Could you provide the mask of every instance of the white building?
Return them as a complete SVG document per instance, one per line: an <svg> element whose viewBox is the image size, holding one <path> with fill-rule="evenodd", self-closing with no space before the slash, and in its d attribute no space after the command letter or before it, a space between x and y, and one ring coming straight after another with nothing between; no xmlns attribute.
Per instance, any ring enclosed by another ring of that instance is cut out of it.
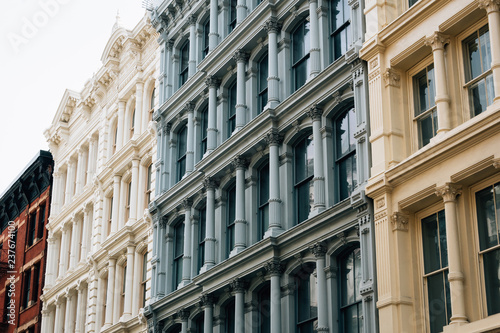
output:
<svg viewBox="0 0 500 333"><path fill-rule="evenodd" d="M155 84L157 75L158 53L157 34L151 26L148 18L144 17L133 30L125 30L117 21L101 58L103 66L85 85L81 92L66 91L51 125L45 133L55 160L53 196L50 221L47 227L49 231L46 279L43 297L42 332L138 332L147 329L141 313L150 296L150 244L151 220L146 209L154 194L154 164L156 157L156 133L152 115L155 103Z"/></svg>

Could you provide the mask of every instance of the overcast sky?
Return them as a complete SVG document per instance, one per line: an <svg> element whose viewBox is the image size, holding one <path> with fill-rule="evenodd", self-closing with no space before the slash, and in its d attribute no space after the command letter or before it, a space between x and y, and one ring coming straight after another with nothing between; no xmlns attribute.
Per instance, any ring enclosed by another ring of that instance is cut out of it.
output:
<svg viewBox="0 0 500 333"><path fill-rule="evenodd" d="M85 82L101 67L100 57L111 34L118 10L124 27L132 30L145 13L140 0L0 0L0 158L0 194L4 192L40 149L48 150L48 145L43 133L50 125L66 88L81 92Z"/></svg>

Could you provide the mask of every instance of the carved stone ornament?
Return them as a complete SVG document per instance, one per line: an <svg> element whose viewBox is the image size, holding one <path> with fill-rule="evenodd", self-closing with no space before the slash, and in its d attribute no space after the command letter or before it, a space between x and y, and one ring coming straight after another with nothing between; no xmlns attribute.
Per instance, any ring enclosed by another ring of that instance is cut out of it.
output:
<svg viewBox="0 0 500 333"><path fill-rule="evenodd" d="M220 85L220 80L218 77L214 76L207 76L206 81L205 79L205 84L210 88L218 88Z"/></svg>
<svg viewBox="0 0 500 333"><path fill-rule="evenodd" d="M489 14L493 12L495 12L500 11L500 0L480 0L478 1L479 5L480 10L481 9L485 9L487 12Z"/></svg>
<svg viewBox="0 0 500 333"><path fill-rule="evenodd" d="M197 16L193 14L187 17L187 21L189 25L194 25L196 24Z"/></svg>
<svg viewBox="0 0 500 333"><path fill-rule="evenodd" d="M190 102L187 102L185 105L185 110L189 113L195 112L194 111L194 105L195 107L194 103Z"/></svg>
<svg viewBox="0 0 500 333"><path fill-rule="evenodd" d="M263 25L264 30L269 34L270 33L278 33L281 27L281 25L275 17L271 17L270 19L266 21Z"/></svg>
<svg viewBox="0 0 500 333"><path fill-rule="evenodd" d="M316 258L321 258L325 256L327 250L326 246L322 243L318 242L311 246L310 247L311 252L315 255Z"/></svg>
<svg viewBox="0 0 500 333"><path fill-rule="evenodd" d="M314 121L315 120L321 120L321 117L323 113L323 110L316 105L312 105L307 111L308 116Z"/></svg>
<svg viewBox="0 0 500 333"><path fill-rule="evenodd" d="M278 129L274 128L272 130L267 133L265 138L266 142L268 145L275 144L280 145L283 139L283 136L281 135L280 134Z"/></svg>
<svg viewBox="0 0 500 333"><path fill-rule="evenodd" d="M181 204L183 209L187 210L191 208L192 206L192 200L187 198L188 199L184 199Z"/></svg>
<svg viewBox="0 0 500 333"><path fill-rule="evenodd" d="M236 62L246 62L249 58L249 54L246 52L240 49L239 49L234 53L233 58Z"/></svg>
<svg viewBox="0 0 500 333"><path fill-rule="evenodd" d="M335 91L332 95L333 102L333 106L335 106L339 104L342 100L342 96L340 92L340 91L336 90L338 91Z"/></svg>
<svg viewBox="0 0 500 333"><path fill-rule="evenodd" d="M445 185L438 188L436 190L435 194L440 197L442 197L444 202L453 201L455 201L457 196L461 194L462 192L462 186L457 184L451 183L446 183Z"/></svg>
<svg viewBox="0 0 500 333"><path fill-rule="evenodd" d="M391 221L393 229L393 231L408 231L409 220L409 216L400 212L394 212L391 217Z"/></svg>
<svg viewBox="0 0 500 333"><path fill-rule="evenodd" d="M248 164L247 160L239 155L235 156L232 163L234 167L234 168L238 169L239 168L246 168Z"/></svg>
<svg viewBox="0 0 500 333"><path fill-rule="evenodd" d="M388 68L384 74L383 73L383 77L385 81L385 86L391 86L399 88L400 86L400 80L401 78L399 72L391 68Z"/></svg>
<svg viewBox="0 0 500 333"><path fill-rule="evenodd" d="M450 42L450 37L439 32L435 32L434 34L429 37L426 37L424 44L427 46L431 46L433 51L436 50L441 49L445 48L443 47Z"/></svg>
<svg viewBox="0 0 500 333"><path fill-rule="evenodd" d="M281 275L284 271L285 267L284 264L282 264L280 260L276 259L272 259L265 264L265 268L268 274L273 275Z"/></svg>
<svg viewBox="0 0 500 333"><path fill-rule="evenodd" d="M180 321L187 321L189 317L190 313L189 311L185 309L182 309L177 312L177 316L182 320Z"/></svg>
<svg viewBox="0 0 500 333"><path fill-rule="evenodd" d="M200 297L200 305L203 307L211 307L216 301L215 297L213 295L209 294L205 294Z"/></svg>
<svg viewBox="0 0 500 333"><path fill-rule="evenodd" d="M246 281L239 279L241 278L235 278L231 283L231 288L233 292L238 293L244 293L246 288L247 288L247 284Z"/></svg>

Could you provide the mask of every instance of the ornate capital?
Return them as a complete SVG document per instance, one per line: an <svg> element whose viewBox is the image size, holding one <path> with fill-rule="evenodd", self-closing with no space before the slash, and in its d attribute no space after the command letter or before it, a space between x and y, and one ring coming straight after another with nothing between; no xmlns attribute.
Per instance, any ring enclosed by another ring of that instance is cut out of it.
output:
<svg viewBox="0 0 500 333"><path fill-rule="evenodd" d="M436 190L435 194L440 197L442 197L444 202L455 201L457 196L461 194L462 192L462 186L457 184L451 183L446 183L445 185L438 188Z"/></svg>
<svg viewBox="0 0 500 333"><path fill-rule="evenodd" d="M280 260L276 259L272 259L266 263L265 266L264 266L268 274L273 275L281 275L284 271L285 266L281 262Z"/></svg>
<svg viewBox="0 0 500 333"><path fill-rule="evenodd" d="M175 42L171 39L166 42L166 46L168 51L172 51L174 43Z"/></svg>
<svg viewBox="0 0 500 333"><path fill-rule="evenodd" d="M234 53L233 58L236 62L246 62L249 58L249 54L246 52L240 49L239 49Z"/></svg>
<svg viewBox="0 0 500 333"><path fill-rule="evenodd" d="M314 121L315 120L321 120L322 114L323 114L323 110L316 105L312 105L307 111L308 116Z"/></svg>
<svg viewBox="0 0 500 333"><path fill-rule="evenodd" d="M165 135L169 135L171 130L171 125L170 123L166 123L164 127L163 128L164 133Z"/></svg>
<svg viewBox="0 0 500 333"><path fill-rule="evenodd" d="M190 313L189 311L185 309L182 309L177 312L177 316L183 321L187 321L189 317Z"/></svg>
<svg viewBox="0 0 500 333"><path fill-rule="evenodd" d="M400 86L400 80L401 78L399 72L389 67L383 75L383 77L385 81L385 86L391 86L399 88Z"/></svg>
<svg viewBox="0 0 500 333"><path fill-rule="evenodd" d="M479 0L479 8L481 9L485 9L487 12L489 14L493 12L495 12L500 11L500 0Z"/></svg>
<svg viewBox="0 0 500 333"><path fill-rule="evenodd" d="M280 134L278 129L274 128L269 132L267 133L265 138L266 142L268 145L275 144L280 145L283 139L283 136L281 135Z"/></svg>
<svg viewBox="0 0 500 333"><path fill-rule="evenodd" d="M235 156L232 163L236 169L241 168L246 168L248 164L247 160L239 155Z"/></svg>
<svg viewBox="0 0 500 333"><path fill-rule="evenodd" d="M216 302L216 298L212 295L208 294L203 294L200 298L200 305L203 307L211 307Z"/></svg>
<svg viewBox="0 0 500 333"><path fill-rule="evenodd" d="M238 293L244 293L246 288L247 288L247 284L246 281L236 278L231 283L231 288L233 292Z"/></svg>
<svg viewBox="0 0 500 333"><path fill-rule="evenodd" d="M450 37L439 32L435 32L434 34L428 37L426 37L424 44L427 46L431 46L433 51L440 49L444 49L444 46L450 42Z"/></svg>
<svg viewBox="0 0 500 333"><path fill-rule="evenodd" d="M161 217L159 221L159 224L161 228L165 228L168 222L168 219L166 215L165 215Z"/></svg>
<svg viewBox="0 0 500 333"><path fill-rule="evenodd" d="M189 113L190 113L194 112L194 108L195 104L191 102L187 102L185 105L185 110Z"/></svg>
<svg viewBox="0 0 500 333"><path fill-rule="evenodd" d="M218 88L220 85L220 80L218 77L214 76L207 76L206 81L205 79L205 84L210 88Z"/></svg>
<svg viewBox="0 0 500 333"><path fill-rule="evenodd" d="M192 200L188 198L187 198L183 200L181 204L183 209L187 210L191 208L192 206Z"/></svg>
<svg viewBox="0 0 500 333"><path fill-rule="evenodd" d="M408 231L409 221L409 216L403 213L399 212L394 212L391 217L391 221L393 229L393 231Z"/></svg>
<svg viewBox="0 0 500 333"><path fill-rule="evenodd" d="M205 177L203 181L203 186L206 190L210 189L215 190L217 188L217 184L215 180L213 178L209 177Z"/></svg>
<svg viewBox="0 0 500 333"><path fill-rule="evenodd" d="M311 252L315 255L316 258L321 258L325 256L327 249L325 245L323 243L319 242L311 246L310 247Z"/></svg>
<svg viewBox="0 0 500 333"><path fill-rule="evenodd" d="M197 16L193 14L191 16L190 14L187 18L187 21L189 25L193 25L196 24Z"/></svg>
<svg viewBox="0 0 500 333"><path fill-rule="evenodd" d="M266 21L263 25L263 29L269 34L270 33L278 33L281 27L281 25L275 17L271 17L270 19Z"/></svg>

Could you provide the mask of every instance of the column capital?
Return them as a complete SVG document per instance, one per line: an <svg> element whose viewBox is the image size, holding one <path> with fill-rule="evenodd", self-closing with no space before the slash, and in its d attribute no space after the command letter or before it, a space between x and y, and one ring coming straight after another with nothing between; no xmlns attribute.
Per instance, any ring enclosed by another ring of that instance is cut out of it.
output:
<svg viewBox="0 0 500 333"><path fill-rule="evenodd" d="M278 22L277 18L273 17L264 22L263 27L263 28L268 34L271 33L278 33L281 27L281 23Z"/></svg>
<svg viewBox="0 0 500 333"><path fill-rule="evenodd" d="M278 145L282 143L283 139L283 137L280 133L278 129L274 128L267 133L265 139L267 144L270 145L274 144Z"/></svg>
<svg viewBox="0 0 500 333"><path fill-rule="evenodd" d="M195 104L192 102L190 101L186 103L184 109L189 113L193 113L194 111Z"/></svg>
<svg viewBox="0 0 500 333"><path fill-rule="evenodd" d="M193 203L191 199L187 198L185 200L184 198L181 204L182 208L185 210L189 210L191 208Z"/></svg>
<svg viewBox="0 0 500 333"><path fill-rule="evenodd" d="M408 215L401 212L394 212L391 217L391 222L393 227L393 231L408 231L409 221L409 217Z"/></svg>
<svg viewBox="0 0 500 333"><path fill-rule="evenodd" d="M244 293L248 285L247 282L239 278L237 278L233 280L230 285L233 292L236 293Z"/></svg>
<svg viewBox="0 0 500 333"><path fill-rule="evenodd" d="M185 309L182 309L177 312L177 316L182 320L180 321L187 321L189 318L190 313L189 311Z"/></svg>
<svg viewBox="0 0 500 333"><path fill-rule="evenodd" d="M244 158L240 156L242 155L238 155L233 159L232 163L235 168L236 169L241 168L246 169L248 164L247 160Z"/></svg>
<svg viewBox="0 0 500 333"><path fill-rule="evenodd" d="M315 104L314 104L306 111L308 115L313 121L317 120L321 120L321 118L323 114L323 110L320 108Z"/></svg>
<svg viewBox="0 0 500 333"><path fill-rule="evenodd" d="M201 307L211 307L216 302L216 298L213 295L209 294L203 294L200 298L200 303Z"/></svg>
<svg viewBox="0 0 500 333"><path fill-rule="evenodd" d="M264 266L268 274L273 275L280 275L284 272L285 266L280 260L275 258L268 261Z"/></svg>
<svg viewBox="0 0 500 333"><path fill-rule="evenodd" d="M327 251L327 249L326 247L321 241L310 246L310 249L317 259L321 258L325 258L324 257Z"/></svg>
<svg viewBox="0 0 500 333"><path fill-rule="evenodd" d="M166 123L163 127L163 130L165 135L169 135L171 130L171 125L170 123Z"/></svg>
<svg viewBox="0 0 500 333"><path fill-rule="evenodd" d="M192 14L187 17L187 21L189 25L195 25L197 20L197 15L193 14Z"/></svg>
<svg viewBox="0 0 500 333"><path fill-rule="evenodd" d="M455 201L457 196L461 194L462 192L462 186L457 184L451 183L446 183L445 185L438 188L437 188L435 193L438 197L442 197L444 202Z"/></svg>
<svg viewBox="0 0 500 333"><path fill-rule="evenodd" d="M214 190L216 189L218 185L214 178L210 177L205 177L203 181L203 186L205 189L206 190L210 189Z"/></svg>
<svg viewBox="0 0 500 333"><path fill-rule="evenodd" d="M436 31L433 35L430 36L425 38L424 44L427 46L431 46L433 51L441 49L444 49L444 46L450 42L450 40L449 36Z"/></svg>
<svg viewBox="0 0 500 333"><path fill-rule="evenodd" d="M172 51L174 43L175 42L171 39L170 39L166 41L166 45L167 51Z"/></svg>
<svg viewBox="0 0 500 333"><path fill-rule="evenodd" d="M220 86L220 82L221 82L219 78L215 76L210 75L209 77L208 75L205 81L205 84L210 88L217 88Z"/></svg>
<svg viewBox="0 0 500 333"><path fill-rule="evenodd" d="M248 52L243 51L242 49L239 49L234 53L233 58L237 63L240 62L245 62L249 59L249 55Z"/></svg>
<svg viewBox="0 0 500 333"><path fill-rule="evenodd" d="M159 220L160 229L161 228L165 228L168 222L168 219L166 215L164 216L162 216Z"/></svg>
<svg viewBox="0 0 500 333"><path fill-rule="evenodd" d="M480 9L484 9L486 10L488 14L494 12L500 11L500 0L479 0L478 3Z"/></svg>

